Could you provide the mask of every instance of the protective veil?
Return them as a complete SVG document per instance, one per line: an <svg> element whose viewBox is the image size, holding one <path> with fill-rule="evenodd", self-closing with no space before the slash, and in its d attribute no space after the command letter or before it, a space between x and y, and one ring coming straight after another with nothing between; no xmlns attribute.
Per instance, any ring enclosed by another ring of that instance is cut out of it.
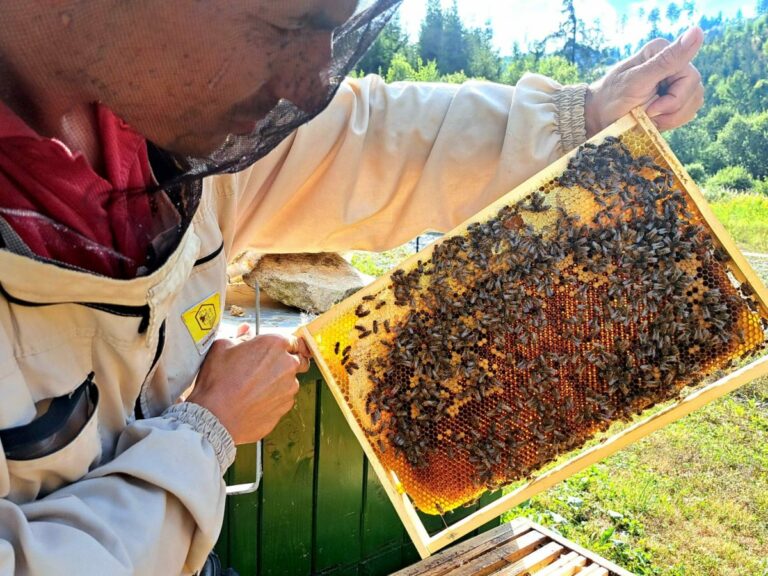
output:
<svg viewBox="0 0 768 576"><path fill-rule="evenodd" d="M398 6L401 0L378 0L366 3L346 22L335 30L332 39L332 55L328 69L319 74L326 82L302 82L301 88L313 92L307 99L320 104L310 109L302 109L284 98L257 124L251 133L243 135L231 134L219 149L204 158L181 157L163 150L149 142L145 144L154 185L127 189L117 187L109 192L108 203L120 203L126 207L122 214L144 213L143 224L135 225L129 221L122 224L122 233L133 236L121 244L105 245L68 224L28 206L20 207L12 201L10 191L0 192L0 247L21 254L77 269L83 269L75 263L40 254L31 248L17 230L34 230L35 238L48 247L51 254L74 253L95 255L98 263L84 269L98 274L126 279L147 274L158 268L177 246L197 209L202 191L202 179L210 175L240 171L262 158L299 127L313 118L329 104L345 77L365 53ZM140 250L125 250L120 247L125 244L144 247Z"/></svg>

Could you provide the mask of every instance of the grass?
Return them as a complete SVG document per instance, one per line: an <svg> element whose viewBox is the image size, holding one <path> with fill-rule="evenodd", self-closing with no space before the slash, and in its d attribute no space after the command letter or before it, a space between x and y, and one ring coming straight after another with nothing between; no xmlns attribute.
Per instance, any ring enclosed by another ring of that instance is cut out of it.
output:
<svg viewBox="0 0 768 576"><path fill-rule="evenodd" d="M582 545L640 575L710 575L714 576L745 575L756 576L768 574L768 379L748 386L659 431L509 512L509 517L526 516L553 528Z"/></svg>
<svg viewBox="0 0 768 576"><path fill-rule="evenodd" d="M381 276L396 266L414 251L408 243L390 251L378 253L366 252L356 252L352 254L350 261L352 265L360 271L371 276L377 277Z"/></svg>
<svg viewBox="0 0 768 576"><path fill-rule="evenodd" d="M711 205L717 217L729 231L740 246L747 251L768 252L768 196L762 195L746 194L726 194L718 195L712 198Z"/></svg>

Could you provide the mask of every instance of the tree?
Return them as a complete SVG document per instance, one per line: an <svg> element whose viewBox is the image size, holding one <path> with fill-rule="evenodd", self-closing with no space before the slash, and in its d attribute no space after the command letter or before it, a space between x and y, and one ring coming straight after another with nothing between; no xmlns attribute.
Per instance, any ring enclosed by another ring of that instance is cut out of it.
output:
<svg viewBox="0 0 768 576"><path fill-rule="evenodd" d="M453 1L449 9L443 14L442 23L442 40L437 61L440 72L444 74L453 73L463 70L467 70L469 62L467 40L467 32L459 15L456 0Z"/></svg>
<svg viewBox="0 0 768 576"><path fill-rule="evenodd" d="M672 2L667 5L666 12L666 16L669 21L673 26L677 24L682 12L680 7L674 2Z"/></svg>
<svg viewBox="0 0 768 576"><path fill-rule="evenodd" d="M421 25L418 44L418 48L419 56L425 61L436 60L442 55L443 33L443 14L440 0L428 0L426 16Z"/></svg>
<svg viewBox="0 0 768 576"><path fill-rule="evenodd" d="M768 175L768 165L765 161L764 151L768 149L768 111L763 113L746 116L740 114L733 117L726 125L720 133L716 141L724 147L727 165L740 165L747 169L752 176L757 179L765 179Z"/></svg>
<svg viewBox="0 0 768 576"><path fill-rule="evenodd" d="M715 86L715 93L718 97L719 101L727 105L733 110L746 113L750 111L750 94L752 90L752 83L746 73L742 70L736 70L732 75L718 82Z"/></svg>
<svg viewBox="0 0 768 576"><path fill-rule="evenodd" d="M651 29L650 33L651 37L657 37L661 35L659 24L661 18L660 11L658 7L651 10L648 14L648 20L651 25Z"/></svg>
<svg viewBox="0 0 768 576"><path fill-rule="evenodd" d="M578 65L583 72L593 69L601 58L602 35L599 31L599 25L588 28L584 21L578 18L574 4L574 0L563 0L561 12L564 18L557 31L545 38L545 46L552 41L562 44L556 53L566 58L570 63Z"/></svg>
<svg viewBox="0 0 768 576"><path fill-rule="evenodd" d="M545 75L563 84L573 84L582 80L578 67L570 62L562 56L558 55L548 56L541 58L537 58L531 54L526 54L525 56L519 57L510 62L502 76L502 82L508 84L516 84L526 72L531 72Z"/></svg>
<svg viewBox="0 0 768 576"><path fill-rule="evenodd" d="M497 51L493 45L493 31L489 21L484 28L476 28L468 31L467 35L468 55L468 66L466 71L471 77L478 78L483 78L488 80L495 81L499 79L501 75L501 59Z"/></svg>
<svg viewBox="0 0 768 576"><path fill-rule="evenodd" d="M756 11L757 15L768 14L768 0L758 0L757 3L756 7Z"/></svg>
<svg viewBox="0 0 768 576"><path fill-rule="evenodd" d="M576 64L577 37L579 25L579 21L576 16L574 4L573 0L564 0L561 12L565 17L564 21L561 25L561 31L562 35L565 39L565 44L562 51L572 64Z"/></svg>
<svg viewBox="0 0 768 576"><path fill-rule="evenodd" d="M393 58L398 53L406 53L409 49L409 40L408 35L403 29L400 21L399 14L395 14L388 24L384 28L379 36L366 54L357 65L357 70L367 73L374 73L382 75L389 69Z"/></svg>
<svg viewBox="0 0 768 576"><path fill-rule="evenodd" d="M417 58L416 67L412 66L403 54L396 54L393 58L391 66L387 72L386 79L388 83L400 81L412 81L437 82L440 78L436 62L433 60L424 64L421 58Z"/></svg>
<svg viewBox="0 0 768 576"><path fill-rule="evenodd" d="M708 17L703 14L699 21L699 26L705 31L706 31L721 25L723 22L723 15L720 11L716 17Z"/></svg>

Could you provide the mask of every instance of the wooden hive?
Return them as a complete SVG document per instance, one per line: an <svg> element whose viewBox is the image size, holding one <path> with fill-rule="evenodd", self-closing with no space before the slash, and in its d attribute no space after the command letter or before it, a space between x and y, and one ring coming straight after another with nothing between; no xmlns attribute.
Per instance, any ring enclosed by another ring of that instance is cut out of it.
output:
<svg viewBox="0 0 768 576"><path fill-rule="evenodd" d="M575 576L631 576L631 573L551 531L525 518L520 518L484 533L430 558L396 573L391 576Z"/></svg>
<svg viewBox="0 0 768 576"><path fill-rule="evenodd" d="M734 367L764 350L768 315L766 291L644 112L636 110L580 146L384 277L301 329L329 385L422 556L426 556L565 477L768 371L764 357L739 370ZM413 509L440 514L476 500L481 494L532 476L550 462L581 447L616 421L627 421L658 404L675 399L691 387L701 388L677 403L549 471L438 534L430 537Z"/></svg>

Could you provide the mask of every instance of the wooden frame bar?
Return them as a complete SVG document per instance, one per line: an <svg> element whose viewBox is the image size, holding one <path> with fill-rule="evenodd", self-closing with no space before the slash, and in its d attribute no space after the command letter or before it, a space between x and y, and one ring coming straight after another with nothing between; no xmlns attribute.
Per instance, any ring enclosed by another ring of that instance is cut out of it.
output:
<svg viewBox="0 0 768 576"><path fill-rule="evenodd" d="M354 308L363 296L376 294L387 286L389 278L384 276L301 329L296 333L305 338L337 402L386 491L422 559L452 543L519 504L563 480L712 401L725 395L759 377L768 376L768 356L763 357L703 388L648 418L611 437L604 442L578 454L566 462L546 472L433 536L429 535L409 498L402 490L394 473L383 466L335 381L330 368L325 361L313 336L340 315ZM618 136L639 126L658 148L706 222L714 236L733 261L732 271L739 281L748 283L753 289L759 305L768 315L768 292L708 205L701 192L676 158L667 144L643 111L638 109L620 119L590 140L600 142L607 136ZM473 223L486 220L494 215L503 207L523 197L542 180L561 173L575 154L576 150L567 154L455 229L451 234L461 234ZM434 244L405 261L401 266L405 267L430 257Z"/></svg>

